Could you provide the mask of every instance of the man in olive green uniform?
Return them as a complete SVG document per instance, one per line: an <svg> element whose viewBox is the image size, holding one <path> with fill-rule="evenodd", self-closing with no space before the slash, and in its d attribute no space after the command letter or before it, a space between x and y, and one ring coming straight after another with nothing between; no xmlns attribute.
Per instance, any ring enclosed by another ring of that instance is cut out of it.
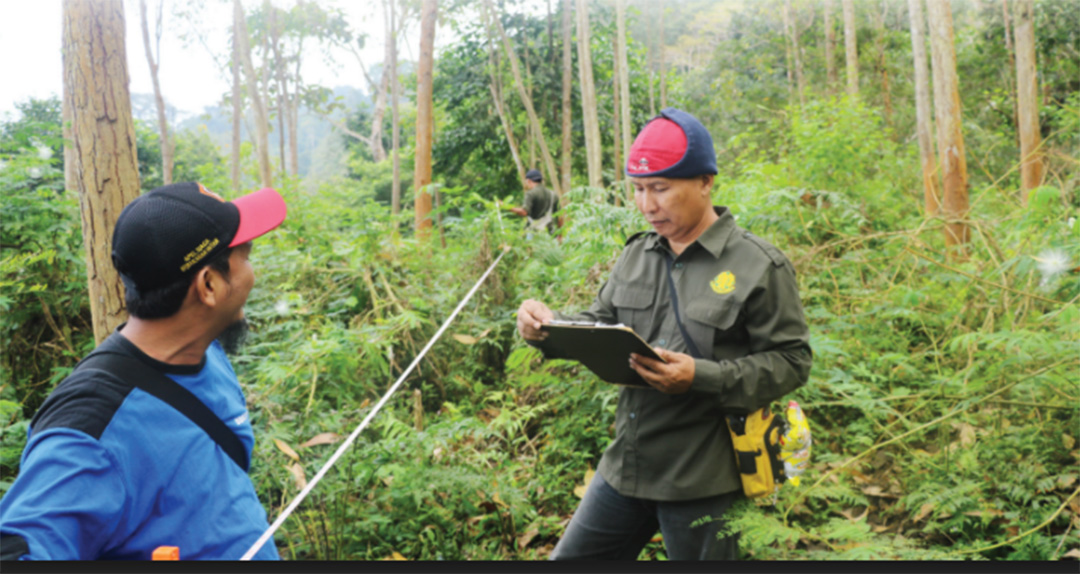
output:
<svg viewBox="0 0 1080 574"><path fill-rule="evenodd" d="M527 228L530 234L541 231L545 229L549 232L553 232L558 223L555 213L559 210L559 198L557 194L543 185L541 173L535 169L531 169L526 173L525 180L526 190L523 207L514 207L509 210L515 214L527 218Z"/></svg>
<svg viewBox="0 0 1080 574"><path fill-rule="evenodd" d="M668 107L639 133L628 157L626 173L633 178L636 205L655 230L632 236L589 310L575 315L558 314L539 301L525 300L518 312L518 330L526 340L544 350L542 324L553 319L624 323L654 347L664 362L632 354L628 363L652 388L622 388L616 415L616 437L602 457L596 476L552 555L552 559L635 559L659 527L670 559L737 559L737 536L716 539L724 512L741 496L741 483L724 414L748 414L806 383L811 365L809 338L792 265L778 249L737 226L728 208L711 206L711 190L717 169L711 136L695 117ZM706 515L715 519L694 527L690 525Z"/></svg>

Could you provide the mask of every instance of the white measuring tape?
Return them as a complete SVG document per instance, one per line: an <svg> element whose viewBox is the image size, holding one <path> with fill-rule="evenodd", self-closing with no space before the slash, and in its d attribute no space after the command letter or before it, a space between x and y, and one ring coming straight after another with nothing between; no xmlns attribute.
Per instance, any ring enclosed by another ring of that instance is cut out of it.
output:
<svg viewBox="0 0 1080 574"><path fill-rule="evenodd" d="M248 561L257 553L298 506L333 465L349 447L418 364L428 351L439 338L508 251L510 247L504 247L503 251L485 272L405 371L384 395L360 424L334 453L328 461L274 522L245 553L240 560Z"/></svg>

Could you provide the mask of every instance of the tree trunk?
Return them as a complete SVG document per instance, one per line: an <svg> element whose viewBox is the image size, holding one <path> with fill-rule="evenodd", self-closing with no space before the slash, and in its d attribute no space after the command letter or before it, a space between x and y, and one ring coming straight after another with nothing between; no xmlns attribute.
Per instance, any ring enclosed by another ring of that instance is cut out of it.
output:
<svg viewBox="0 0 1080 574"><path fill-rule="evenodd" d="M613 135L613 156L615 169L613 175L615 190L614 202L617 207L622 205L624 179L620 167L623 161L621 122L621 86L620 51L618 35L616 34L613 39L612 92L613 96L612 123L611 128Z"/></svg>
<svg viewBox="0 0 1080 574"><path fill-rule="evenodd" d="M1015 71L1016 73L1016 63L1014 46L1011 37L1011 30L1012 26L1011 21L1008 0L1002 0L1003 20L1003 25L1006 49L1008 56L1008 66L1005 72L1006 82L1008 86L1009 96L1013 106L1013 125L1016 136L1016 145L1020 148L1019 121L1019 105L1017 100Z"/></svg>
<svg viewBox="0 0 1080 574"><path fill-rule="evenodd" d="M384 58L378 92L376 94L371 126L370 147L373 161L380 162L387 158L386 150L383 146L383 137L382 132L386 107L389 93L391 89L390 80L391 59L393 50L394 41L387 9L384 13L384 24L387 31L384 46Z"/></svg>
<svg viewBox="0 0 1080 574"><path fill-rule="evenodd" d="M236 24L238 33L240 58L248 84L248 90L255 112L255 144L259 165L260 180L263 187L271 187L273 182L271 163L269 155L268 132L268 122L266 108L259 86L259 80L252 63L249 37L243 7L240 0L234 0L234 20Z"/></svg>
<svg viewBox="0 0 1080 574"><path fill-rule="evenodd" d="M231 175L233 191L238 193L241 188L241 169L240 160L242 112L241 95L242 86L240 72L239 33L237 23L234 19L232 30L232 74L233 78L232 91L232 134L231 157Z"/></svg>
<svg viewBox="0 0 1080 574"><path fill-rule="evenodd" d="M785 74L787 82L788 102L789 106L793 104L795 97L794 70L791 45L790 24L790 0L784 0L780 9L784 33L785 55Z"/></svg>
<svg viewBox="0 0 1080 574"><path fill-rule="evenodd" d="M855 12L853 0L843 0L842 2L844 21L844 27L846 62L847 88L848 95L853 97L858 95L858 59L856 41Z"/></svg>
<svg viewBox="0 0 1080 574"><path fill-rule="evenodd" d="M299 167L298 162L298 143L299 133L298 129L299 95L299 88L302 84L300 72L304 36L299 37L293 79L293 95L289 94L288 90L284 91L286 118L289 136L289 169L292 176L298 176Z"/></svg>
<svg viewBox="0 0 1080 574"><path fill-rule="evenodd" d="M876 26L877 30L876 45L878 56L878 68L881 75L882 85L882 92L884 112L884 121L887 126L891 126L893 113L890 90L890 80L887 66L885 50L886 21L889 7L889 0L882 0L882 11L880 18L876 19Z"/></svg>
<svg viewBox="0 0 1080 574"><path fill-rule="evenodd" d="M494 45L492 25L489 13L485 6L485 26L488 46L489 64L490 89L498 117L503 128L520 181L524 180L526 171L523 164L512 126L507 116L504 106L505 102L500 84L501 73L498 66L496 51Z"/></svg>
<svg viewBox="0 0 1080 574"><path fill-rule="evenodd" d="M835 58L836 38L833 17L834 0L824 0L825 5L824 14L824 26L825 30L824 43L827 82L826 89L827 93L832 94L839 82Z"/></svg>
<svg viewBox="0 0 1080 574"><path fill-rule="evenodd" d="M1039 118L1039 95L1035 47L1035 34L1033 18L1034 6L1032 0L1018 0L1016 4L1017 12L1015 21L1017 96L1021 158L1021 195L1023 203L1027 205L1029 192L1042 184L1044 169Z"/></svg>
<svg viewBox="0 0 1080 574"><path fill-rule="evenodd" d="M495 46L493 26L490 12L485 4L483 11L487 43L488 47L489 65L490 89L495 107L505 134L519 177L519 181L523 181L526 173L514 134L512 125L508 118L504 107L505 101L501 87L501 73L498 63L498 57Z"/></svg>
<svg viewBox="0 0 1080 574"><path fill-rule="evenodd" d="M399 113L400 85L397 70L397 15L393 0L386 1L390 16L390 34L392 38L391 53L391 65L390 74L392 122L392 188L391 193L392 215L397 216L400 212L401 199L400 194L400 159L399 155L400 135L400 118Z"/></svg>
<svg viewBox="0 0 1080 574"><path fill-rule="evenodd" d="M145 0L140 0L139 4L143 42L147 61L150 69L155 98L160 135L160 148L162 159L162 178L165 185L171 184L174 159L173 155L174 149L173 143L169 132L165 106L160 86L158 74L160 62L160 41L162 29L162 22L163 4L159 2L155 32L157 58L156 62L151 45Z"/></svg>
<svg viewBox="0 0 1080 574"><path fill-rule="evenodd" d="M660 110L667 108L666 74L665 50L666 44L664 22L664 17L665 11L664 0L657 0L656 5L658 13L658 21L657 28L659 39L658 57L659 61L660 99Z"/></svg>
<svg viewBox="0 0 1080 574"><path fill-rule="evenodd" d="M414 224L418 238L427 239L430 235L432 224L430 213L432 209L432 199L428 189L432 179L433 95L433 46L435 34L437 9L437 0L423 0L421 11L421 28L420 49L417 76L417 108L414 177L415 195Z"/></svg>
<svg viewBox="0 0 1080 574"><path fill-rule="evenodd" d="M930 107L929 80L927 68L924 27L925 23L922 7L923 0L908 0L915 75L915 89L917 133L923 177L925 209L927 216L936 216L940 209L940 196L938 191L937 170L934 144L931 134L933 130Z"/></svg>
<svg viewBox="0 0 1080 574"><path fill-rule="evenodd" d="M597 102L591 58L590 29L587 4L587 0L576 0L578 41L579 69L585 137L588 181L590 187L603 187L602 171L602 142L599 128Z"/></svg>
<svg viewBox="0 0 1080 574"><path fill-rule="evenodd" d="M622 176L625 169L625 162L629 155L629 150L631 143L631 111L628 54L628 47L626 37L625 12L625 0L618 0L617 9L617 24L618 44L620 49L618 58L620 66L619 87L619 92L621 96L621 119L622 161L617 161L615 171L626 183L626 192L628 197L632 199L632 189L627 178Z"/></svg>
<svg viewBox="0 0 1080 574"><path fill-rule="evenodd" d="M486 4L501 38L507 58L511 66L511 71L514 78L515 84L530 121L530 125L537 138L540 145L542 157L547 174L546 179L554 187L557 193L562 194L559 183L559 175L550 152L539 120L522 78L517 57L502 24L500 16L494 9L490 0L485 0Z"/></svg>
<svg viewBox="0 0 1080 574"><path fill-rule="evenodd" d="M277 106L277 112L279 131L279 152L281 176L285 177L287 173L285 147L285 123L288 112L288 100L287 83L285 77L285 64L282 57L280 47L281 25L278 15L278 9L271 6L268 1L264 3L268 17L268 30L270 38L270 45L274 58L275 74L278 86Z"/></svg>
<svg viewBox="0 0 1080 574"><path fill-rule="evenodd" d="M562 178L561 193L567 193L571 187L571 135L572 124L571 117L572 69L572 27L571 20L572 0L562 0L562 39L563 45L562 80L562 110L561 115L562 123L561 174Z"/></svg>
<svg viewBox="0 0 1080 574"><path fill-rule="evenodd" d="M786 39L785 44L786 50L787 74L789 93L789 102L794 103L796 93L800 106L804 103L804 86L799 49L797 24L793 15L790 0L784 0L782 10L782 16Z"/></svg>
<svg viewBox="0 0 1080 574"><path fill-rule="evenodd" d="M64 155L73 159L72 181L68 187L78 192L86 259L89 295L95 341L99 343L126 319L124 304L124 287L111 261L111 243L116 220L123 208L140 194L134 123L131 111L125 42L123 0L101 0L94 2L63 0L63 67L64 105L70 112L71 152Z"/></svg>
<svg viewBox="0 0 1080 574"><path fill-rule="evenodd" d="M968 213L968 181L962 125L958 80L955 61L955 52L951 8L948 0L928 0L928 15L935 93L935 113L937 122L939 161L942 170L943 190L942 214L947 220L945 233L946 245L950 247L957 246L961 248L968 242L969 232L964 220ZM950 256L963 256L961 251Z"/></svg>

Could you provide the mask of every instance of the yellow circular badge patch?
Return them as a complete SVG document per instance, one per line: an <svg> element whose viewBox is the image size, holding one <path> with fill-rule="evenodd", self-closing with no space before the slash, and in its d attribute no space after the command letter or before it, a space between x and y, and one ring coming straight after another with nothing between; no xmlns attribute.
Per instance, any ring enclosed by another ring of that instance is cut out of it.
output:
<svg viewBox="0 0 1080 574"><path fill-rule="evenodd" d="M722 294L726 294L734 291L736 279L735 275L729 271L724 271L716 276L710 283L710 286L715 293Z"/></svg>

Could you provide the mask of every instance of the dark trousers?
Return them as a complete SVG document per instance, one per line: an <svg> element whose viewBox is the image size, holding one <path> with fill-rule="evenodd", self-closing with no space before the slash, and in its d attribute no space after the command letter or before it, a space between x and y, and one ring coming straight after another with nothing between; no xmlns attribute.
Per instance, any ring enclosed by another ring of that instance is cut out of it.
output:
<svg viewBox="0 0 1080 574"><path fill-rule="evenodd" d="M672 502L644 500L621 495L603 479L600 474L595 474L583 500L575 512L564 534L550 556L550 560L636 560L643 548L658 530L662 533L669 560L737 560L737 534L720 539L716 536L723 523L721 519L729 507L743 495L738 491L701 499ZM694 527L690 525L706 515L714 519Z"/></svg>

